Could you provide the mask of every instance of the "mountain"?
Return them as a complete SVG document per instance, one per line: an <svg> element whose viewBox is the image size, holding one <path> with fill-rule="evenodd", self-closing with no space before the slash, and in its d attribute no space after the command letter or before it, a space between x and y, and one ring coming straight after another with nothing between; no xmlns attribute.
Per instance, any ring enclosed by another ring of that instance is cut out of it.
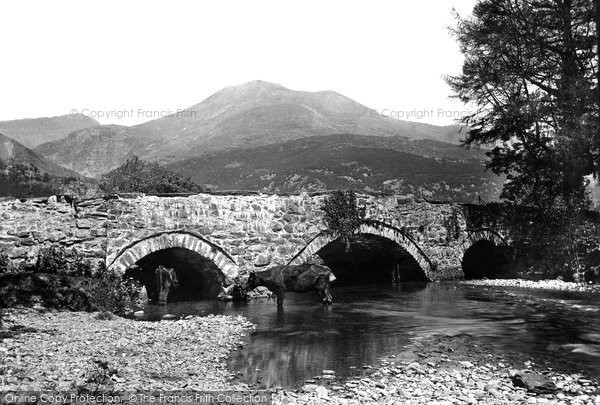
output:
<svg viewBox="0 0 600 405"><path fill-rule="evenodd" d="M352 135L333 135L309 137L262 147L218 151L166 165L167 169L189 176L197 183L206 185L216 190L255 190L267 192L289 192L343 189L390 192L422 198L474 202L479 195L486 200L497 199L502 186L502 179L484 170L482 162L482 150L465 150L455 145L427 140L412 141L401 138L372 137ZM426 152L428 157L422 156Z"/></svg>
<svg viewBox="0 0 600 405"><path fill-rule="evenodd" d="M59 141L42 144L34 150L54 162L59 162L66 167L88 177L97 177L117 167L144 147L143 145L138 145L129 128L125 126L113 125L99 125L73 132L63 139Z"/></svg>
<svg viewBox="0 0 600 405"><path fill-rule="evenodd" d="M165 164L199 156L206 153L234 148L253 148L308 137L349 133L367 136L405 138L415 140L432 140L456 143L461 134L458 126L440 126L404 121L372 115L370 109L334 91L305 92L291 90L277 84L260 81L254 81L243 85L224 88L198 104L169 116L131 127L104 126L87 128L70 134L67 138L38 146L36 150L55 162L91 176L98 176L122 163L126 157L134 154L144 159ZM111 146L112 139L117 142L118 147Z"/></svg>
<svg viewBox="0 0 600 405"><path fill-rule="evenodd" d="M427 139L455 142L458 138L459 126L442 127L371 115L372 110L338 93L331 91L308 92L291 90L277 84L260 81L255 81L239 86L228 87L211 96L202 102L173 115L145 123L132 128L137 137L141 137L153 143L154 148L146 150L146 157L158 161L171 161L194 156L208 151L259 146L312 136L348 133L372 136L399 136L414 139Z"/></svg>
<svg viewBox="0 0 600 405"><path fill-rule="evenodd" d="M31 165L38 169L41 173L47 173L52 176L57 177L80 177L77 173L54 163L16 141L0 133L0 160L5 164L18 163L26 165Z"/></svg>
<svg viewBox="0 0 600 405"><path fill-rule="evenodd" d="M0 121L0 133L10 137L26 147L33 148L43 143L54 141L65 138L70 132L100 124L96 120L79 114L74 115L67 115L52 117L13 120L7 121Z"/></svg>

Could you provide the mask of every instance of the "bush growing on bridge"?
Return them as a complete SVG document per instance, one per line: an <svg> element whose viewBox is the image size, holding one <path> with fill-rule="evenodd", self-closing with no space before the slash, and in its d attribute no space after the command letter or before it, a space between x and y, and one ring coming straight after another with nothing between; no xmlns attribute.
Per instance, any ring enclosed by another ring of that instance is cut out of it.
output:
<svg viewBox="0 0 600 405"><path fill-rule="evenodd" d="M336 190L330 196L325 198L323 206L321 208L324 212L323 219L328 231L342 238L346 244L346 251L350 251L350 237L354 234L361 224L365 216L365 208L358 206L356 195L353 190Z"/></svg>
<svg viewBox="0 0 600 405"><path fill-rule="evenodd" d="M38 272L53 274L68 273L68 262L66 256L66 252L64 248L56 245L53 245L48 248L41 249L38 255L35 267L37 273Z"/></svg>
<svg viewBox="0 0 600 405"><path fill-rule="evenodd" d="M3 253L0 253L0 274L4 273L8 271L9 263L9 259L7 255Z"/></svg>

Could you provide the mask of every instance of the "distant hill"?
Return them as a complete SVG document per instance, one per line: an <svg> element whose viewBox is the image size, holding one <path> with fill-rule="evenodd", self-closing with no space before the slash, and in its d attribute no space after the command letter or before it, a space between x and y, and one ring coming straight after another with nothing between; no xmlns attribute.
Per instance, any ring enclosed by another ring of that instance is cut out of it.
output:
<svg viewBox="0 0 600 405"><path fill-rule="evenodd" d="M310 137L267 146L214 152L167 165L167 169L189 176L197 183L207 185L216 190L256 190L268 192L284 192L315 191L347 188L364 191L385 191L422 198L458 201L476 201L478 195L487 200L496 199L500 192L503 179L484 171L481 157L484 152L476 150L465 150L450 144L426 140L410 141L402 139L345 135ZM426 150L430 157L422 156Z"/></svg>
<svg viewBox="0 0 600 405"><path fill-rule="evenodd" d="M277 84L260 81L254 81L243 85L224 88L201 102L173 115L130 127L106 126L86 128L73 133L67 138L38 146L36 150L56 163L95 177L115 168L130 156L136 155L148 161L156 161L162 164L177 162L189 158L194 158L206 153L234 148L250 148L274 144L307 137L348 133L379 137L404 138L411 140L430 140L456 143L462 135L458 126L437 126L370 115L370 109L338 93L331 91L309 92L291 90Z"/></svg>
<svg viewBox="0 0 600 405"><path fill-rule="evenodd" d="M0 160L5 164L9 164L13 162L29 165L29 164L37 168L40 172L48 174L55 177L79 177L79 174L73 171L56 164L46 159L39 154L26 147L10 137L0 134Z"/></svg>
<svg viewBox="0 0 600 405"><path fill-rule="evenodd" d="M0 134L0 198L5 196L24 198L47 196L58 194L68 194L83 197L90 197L98 194L96 186L87 179L81 178L77 173L60 166L47 160L42 156L5 135Z"/></svg>
<svg viewBox="0 0 600 405"><path fill-rule="evenodd" d="M371 109L353 100L333 91L308 92L291 90L277 84L261 81L254 81L242 85L224 88L200 103L190 107L181 113L148 122L131 128L135 135L147 139L154 144L154 148L148 149L146 156L151 159L167 161L179 160L183 157L192 157L204 152L232 148L244 148L272 144L311 136L349 133L370 136L398 136L413 139L429 139L448 142L457 142L460 128L456 126L443 127L371 115Z"/></svg>
<svg viewBox="0 0 600 405"><path fill-rule="evenodd" d="M141 148L136 142L128 127L115 125L98 125L92 127L73 132L61 141L46 143L39 146L34 150L54 162L59 162L64 166L85 176L97 178L119 166L129 158L136 154L136 150Z"/></svg>
<svg viewBox="0 0 600 405"><path fill-rule="evenodd" d="M54 141L65 138L70 132L100 124L96 120L82 115L64 115L62 116L14 120L6 121L0 121L0 133L1 133L17 141L26 147L33 148L43 143Z"/></svg>

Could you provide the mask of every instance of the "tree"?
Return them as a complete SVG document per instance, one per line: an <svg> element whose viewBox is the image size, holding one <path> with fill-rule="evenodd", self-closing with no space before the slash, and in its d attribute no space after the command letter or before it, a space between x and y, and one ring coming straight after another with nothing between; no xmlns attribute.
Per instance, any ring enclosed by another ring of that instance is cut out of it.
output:
<svg viewBox="0 0 600 405"><path fill-rule="evenodd" d="M323 219L327 227L329 232L339 236L346 244L346 251L350 251L350 238L356 231L364 219L365 215L365 208L358 206L356 195L353 190L338 190L333 192L330 196L325 198L323 205L321 208L324 212Z"/></svg>
<svg viewBox="0 0 600 405"><path fill-rule="evenodd" d="M106 192L127 192L160 193L197 192L201 192L202 188L191 180L189 177L184 177L162 168L156 163L148 163L140 159L135 155L120 166L102 176L100 186L101 189Z"/></svg>
<svg viewBox="0 0 600 405"><path fill-rule="evenodd" d="M600 145L599 122L600 91L598 87L598 0L479 0L470 18L460 18L454 31L465 58L461 74L447 79L457 98L476 105L477 111L462 120L470 129L462 145L480 144L491 147L487 168L498 174L505 173L508 179L501 196L510 201L545 208L561 205L571 207L581 204L585 199L584 175L597 174L600 163Z"/></svg>

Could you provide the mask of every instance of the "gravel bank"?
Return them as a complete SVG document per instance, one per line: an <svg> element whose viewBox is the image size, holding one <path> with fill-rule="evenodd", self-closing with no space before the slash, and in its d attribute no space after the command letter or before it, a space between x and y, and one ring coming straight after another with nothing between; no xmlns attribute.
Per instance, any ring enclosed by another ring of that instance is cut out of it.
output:
<svg viewBox="0 0 600 405"><path fill-rule="evenodd" d="M11 309L6 312L0 345L0 377L0 391L15 390L63 390L104 387L119 391L149 389L172 390L192 390L233 388L228 382L232 375L227 369L224 359L232 350L242 344L242 339L252 326L244 317L217 316L197 317L176 321L142 322L115 317L109 320L97 319L99 313L42 311L27 309Z"/></svg>
<svg viewBox="0 0 600 405"><path fill-rule="evenodd" d="M341 404L513 404L600 404L600 398L597 381L593 381L579 374L561 374L527 360L513 358L509 355L494 353L494 347L481 347L472 343L468 335L451 336L435 336L414 341L408 351L401 355L392 355L381 360L380 364L363 366L354 379L338 380L332 370L324 370L324 374L310 381L299 390L278 390L274 398L276 404L318 404L322 403ZM551 383L551 392L535 393L516 385L514 380L518 376L533 376Z"/></svg>
<svg viewBox="0 0 600 405"><path fill-rule="evenodd" d="M557 290L585 292L595 292L600 293L600 284L591 284L570 282L566 282L559 280L542 280L536 281L520 279L484 279L482 280L473 280L461 281L461 283L470 285L485 286L516 287L536 289Z"/></svg>
<svg viewBox="0 0 600 405"><path fill-rule="evenodd" d="M10 309L5 318L5 328L0 333L0 391L34 389L54 390L91 389L109 389L117 391L164 390L248 390L247 385L231 380L233 375L224 362L231 350L241 347L243 337L253 328L244 317L217 316L197 317L176 321L142 322L114 317L109 320L100 320L97 313L38 311L30 309ZM399 354L383 358L380 363L356 369L356 378L337 379L333 370L326 370L298 390L286 389L273 390L274 404L479 404L525 404L534 403L571 404L600 404L597 382L580 375L561 374L531 362L496 353L492 347L480 347L472 343L468 335L434 336L416 339ZM555 385L551 393L533 393L516 386L511 376L518 374L543 375Z"/></svg>

